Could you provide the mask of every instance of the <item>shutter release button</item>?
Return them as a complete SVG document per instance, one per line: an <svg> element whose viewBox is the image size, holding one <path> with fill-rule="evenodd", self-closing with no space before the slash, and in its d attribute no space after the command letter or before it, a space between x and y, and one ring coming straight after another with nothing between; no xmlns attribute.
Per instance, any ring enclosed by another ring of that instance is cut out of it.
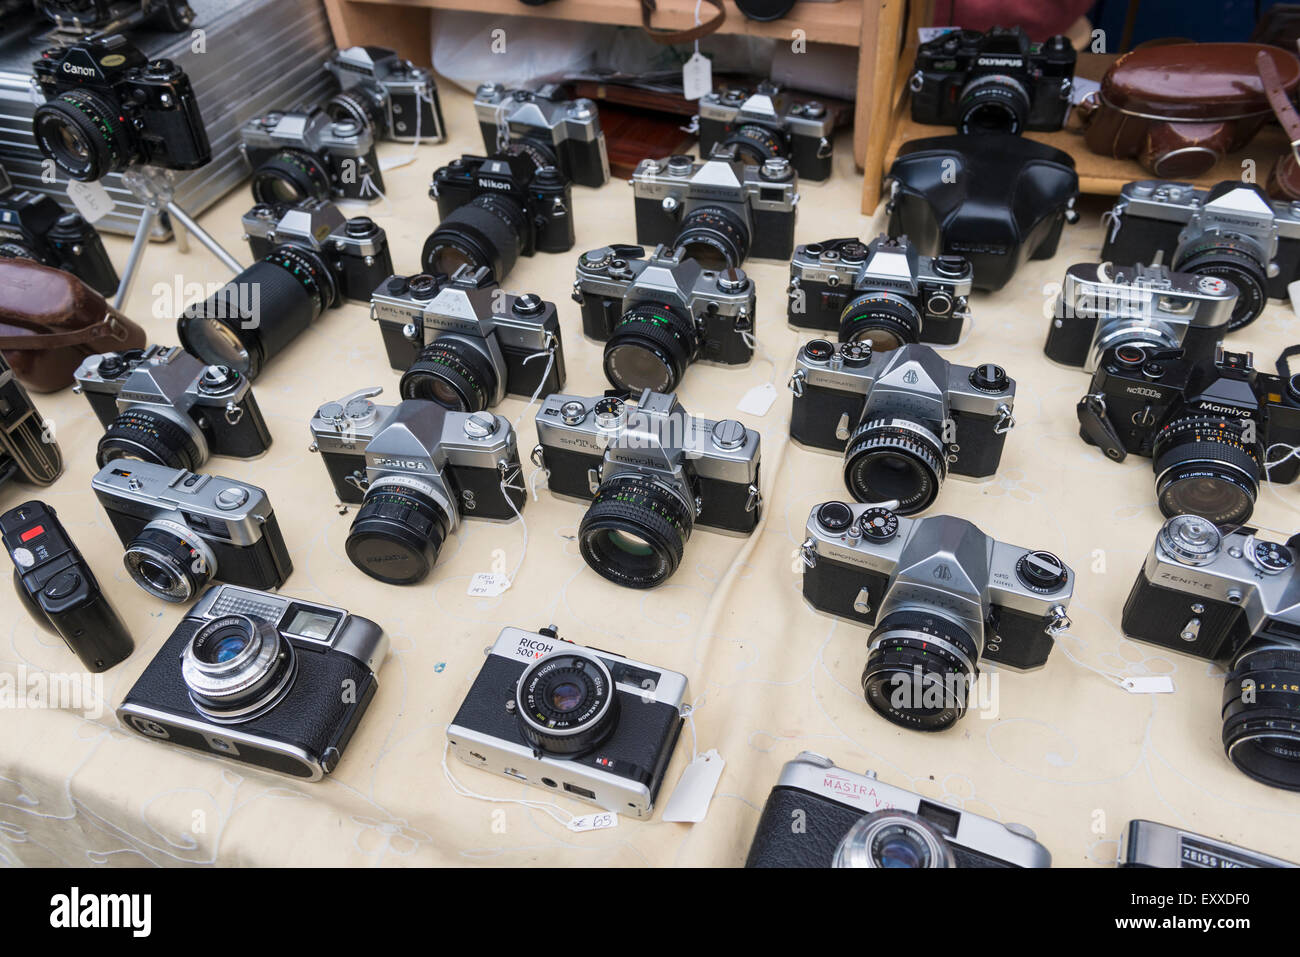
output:
<svg viewBox="0 0 1300 957"><path fill-rule="evenodd" d="M222 510L232 510L238 508L248 501L249 496L245 489L237 487L227 487L217 494L215 501L218 508Z"/></svg>

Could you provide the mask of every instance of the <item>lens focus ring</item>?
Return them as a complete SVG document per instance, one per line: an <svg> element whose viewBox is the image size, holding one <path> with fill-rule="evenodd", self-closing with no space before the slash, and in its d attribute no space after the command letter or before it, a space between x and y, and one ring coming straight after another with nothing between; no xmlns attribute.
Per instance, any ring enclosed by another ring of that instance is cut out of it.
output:
<svg viewBox="0 0 1300 957"><path fill-rule="evenodd" d="M1162 513L1167 517L1183 514L1199 515L1219 525L1238 524L1249 518L1258 494L1258 483L1261 473L1262 449L1244 441L1246 425L1214 417L1190 416L1169 423L1157 434L1153 447L1153 469L1156 474L1156 492Z"/></svg>
<svg viewBox="0 0 1300 957"><path fill-rule="evenodd" d="M580 525L578 535L580 552L589 566L608 580L627 587L648 588L663 582L675 572L684 554L684 546L693 529L694 509L681 495L650 479L635 473L623 473L602 483Z"/></svg>
<svg viewBox="0 0 1300 957"><path fill-rule="evenodd" d="M617 693L609 670L599 658L587 652L560 651L551 653L529 667L520 678L516 690L516 709L524 736L535 748L553 754L575 756L591 750L607 739L617 723L619 713Z"/></svg>
<svg viewBox="0 0 1300 957"><path fill-rule="evenodd" d="M1268 638L1263 645L1252 643L1239 655L1225 681L1222 712L1224 722L1222 736L1226 754L1238 769L1253 779L1271 786L1300 792L1300 649L1288 643L1268 644Z"/></svg>
<svg viewBox="0 0 1300 957"><path fill-rule="evenodd" d="M967 708L979 654L979 646L975 638L950 619L922 611L902 611L885 616L869 637L869 654L862 678L863 695L874 710L896 724L917 730L936 731L948 728L963 716Z"/></svg>
<svg viewBox="0 0 1300 957"><path fill-rule="evenodd" d="M674 391L689 364L695 359L698 345L693 320L672 305L643 302L635 304L626 311L615 326L604 349L604 366L608 381L617 388L636 394L647 388L662 393Z"/></svg>
<svg viewBox="0 0 1300 957"><path fill-rule="evenodd" d="M946 453L942 441L922 426L903 419L875 419L857 426L845 448L844 481L856 501L869 503L895 501L900 504L892 510L904 516L929 508L937 496L947 473Z"/></svg>

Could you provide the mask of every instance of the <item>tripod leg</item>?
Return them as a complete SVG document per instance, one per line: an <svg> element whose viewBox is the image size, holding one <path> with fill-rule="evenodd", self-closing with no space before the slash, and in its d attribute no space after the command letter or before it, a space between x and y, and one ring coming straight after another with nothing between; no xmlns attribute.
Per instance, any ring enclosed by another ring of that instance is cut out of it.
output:
<svg viewBox="0 0 1300 957"><path fill-rule="evenodd" d="M157 207L146 204L143 209L137 229L119 285L113 301L114 308L122 310L129 295L140 265L144 251L158 215Z"/></svg>
<svg viewBox="0 0 1300 957"><path fill-rule="evenodd" d="M188 254L190 250L189 233L187 229L178 221L171 217L170 225L176 244L177 251L183 255Z"/></svg>
<svg viewBox="0 0 1300 957"><path fill-rule="evenodd" d="M168 202L166 206L167 210L176 221L220 260L228 268L237 275L243 271L244 267L235 259L183 209L174 202Z"/></svg>

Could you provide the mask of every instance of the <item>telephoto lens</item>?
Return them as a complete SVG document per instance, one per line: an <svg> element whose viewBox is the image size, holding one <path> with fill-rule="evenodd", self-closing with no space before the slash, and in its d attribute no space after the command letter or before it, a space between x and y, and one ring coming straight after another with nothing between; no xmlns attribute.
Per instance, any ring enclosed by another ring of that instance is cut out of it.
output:
<svg viewBox="0 0 1300 957"><path fill-rule="evenodd" d="M422 256L423 269L427 273L449 276L467 264L473 271L485 267L498 283L513 269L523 250L524 236L528 228L526 212L521 205L509 196L487 193L478 196L446 215L426 241Z"/></svg>

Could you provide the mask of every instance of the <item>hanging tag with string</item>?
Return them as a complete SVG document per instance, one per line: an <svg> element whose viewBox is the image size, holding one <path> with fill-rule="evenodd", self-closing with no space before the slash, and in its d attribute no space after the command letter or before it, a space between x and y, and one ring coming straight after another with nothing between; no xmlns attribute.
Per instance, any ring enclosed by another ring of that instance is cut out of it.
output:
<svg viewBox="0 0 1300 957"><path fill-rule="evenodd" d="M683 67L683 95L686 100L697 100L713 90L711 70L711 61L700 52L698 39L695 39L693 54ZM702 0L696 0L694 20L696 26L701 26L700 9Z"/></svg>

